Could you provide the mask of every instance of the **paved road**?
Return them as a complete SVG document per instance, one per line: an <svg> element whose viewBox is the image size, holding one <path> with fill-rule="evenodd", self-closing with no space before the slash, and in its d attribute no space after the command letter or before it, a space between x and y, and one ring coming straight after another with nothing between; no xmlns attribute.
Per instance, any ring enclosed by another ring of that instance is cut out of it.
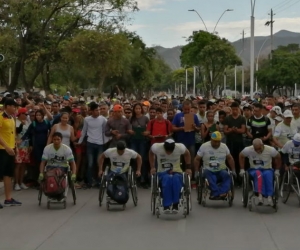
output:
<svg viewBox="0 0 300 250"><path fill-rule="evenodd" d="M193 198L193 210L188 218L184 219L182 215L173 216L169 215L162 216L158 219L150 214L149 190L139 190L139 206L135 208L130 200L125 211L116 210L108 212L105 207L99 208L97 199L98 191L94 190L78 190L78 205L72 205L70 196L68 202L68 206L65 210L58 206L50 210L46 208L45 198L41 208L37 204L37 190L28 190L15 193L14 197L23 202L23 206L0 209L0 250L86 250L114 250L118 249L127 250L182 250L186 249L193 250L254 250L274 250L278 249L295 250L300 248L299 242L300 209L293 193L287 205L281 203L277 214L270 207L262 207L251 212L241 206L241 191L237 190L237 196L233 207L229 208L227 203L220 201L208 201L206 208L195 203L195 191ZM2 194L0 201L4 198Z"/></svg>

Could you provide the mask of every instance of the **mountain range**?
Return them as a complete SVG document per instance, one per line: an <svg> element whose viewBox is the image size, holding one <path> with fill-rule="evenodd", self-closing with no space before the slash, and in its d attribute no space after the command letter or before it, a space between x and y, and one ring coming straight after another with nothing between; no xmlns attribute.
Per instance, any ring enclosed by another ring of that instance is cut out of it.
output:
<svg viewBox="0 0 300 250"><path fill-rule="evenodd" d="M156 46L155 49L160 57L171 67L172 71L181 67L180 59L181 51L182 46L178 46L171 48L165 48L160 46ZM300 44L300 33L293 32L285 30L282 30L274 34L273 45L275 50L279 46L286 46L293 43ZM271 41L270 36L256 36L255 39L255 58L259 57L260 59L265 58L270 54L271 50ZM250 63L250 37L244 38L244 52L243 49L243 41L242 39L232 42L237 54L240 56L245 66L248 66Z"/></svg>

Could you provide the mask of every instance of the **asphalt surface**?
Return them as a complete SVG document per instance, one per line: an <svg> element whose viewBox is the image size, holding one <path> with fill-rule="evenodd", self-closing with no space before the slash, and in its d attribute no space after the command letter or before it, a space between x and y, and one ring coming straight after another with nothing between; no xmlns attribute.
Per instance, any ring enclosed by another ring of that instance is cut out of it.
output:
<svg viewBox="0 0 300 250"><path fill-rule="evenodd" d="M66 210L60 205L54 205L48 211L44 195L41 207L38 206L37 190L26 190L14 193L14 198L23 202L22 207L6 207L0 211L0 250L82 250L97 250L101 249L110 250L120 249L125 250L175 250L179 249L204 250L236 250L278 250L300 250L299 232L300 218L300 209L294 193L286 205L279 202L279 208L278 212L267 206L254 208L251 213L241 205L241 190L238 190L232 208L225 201L207 201L207 207L202 207L196 203L196 191L193 192L193 209L189 216L185 219L182 214L174 215L163 215L158 219L150 213L150 190L139 189L139 204L135 208L131 199L130 199L124 212L120 207L107 211L105 206L99 208L98 201L98 190L79 190L77 204L73 206L70 191ZM5 199L1 194L0 200Z"/></svg>

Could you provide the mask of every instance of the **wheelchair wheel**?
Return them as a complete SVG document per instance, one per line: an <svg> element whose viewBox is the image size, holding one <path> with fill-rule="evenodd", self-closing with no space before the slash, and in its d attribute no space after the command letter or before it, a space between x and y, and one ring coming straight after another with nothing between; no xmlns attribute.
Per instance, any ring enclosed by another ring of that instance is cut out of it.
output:
<svg viewBox="0 0 300 250"><path fill-rule="evenodd" d="M243 177L242 186L243 198L242 203L243 201L243 207L246 208L248 204L249 194L249 176L248 172L245 172L244 176Z"/></svg>
<svg viewBox="0 0 300 250"><path fill-rule="evenodd" d="M202 202L203 188L203 181L201 173L199 173L199 176L197 180L197 199L199 206Z"/></svg>
<svg viewBox="0 0 300 250"><path fill-rule="evenodd" d="M189 211L190 212L192 208L191 201L191 184L189 175L188 175L184 173L184 194L186 202L186 215L189 215Z"/></svg>
<svg viewBox="0 0 300 250"><path fill-rule="evenodd" d="M72 196L74 205L76 205L76 190L74 184L74 182L70 180L69 182L69 186L72 192Z"/></svg>
<svg viewBox="0 0 300 250"><path fill-rule="evenodd" d="M233 204L234 196L235 193L234 192L234 182L232 174L231 176L231 181L230 190L230 194L228 196L228 202L230 208Z"/></svg>
<svg viewBox="0 0 300 250"><path fill-rule="evenodd" d="M278 211L278 207L279 191L279 178L277 177L275 177L274 182L274 190L273 203L274 203L273 207L275 210L276 213Z"/></svg>
<svg viewBox="0 0 300 250"><path fill-rule="evenodd" d="M42 183L40 183L40 186L38 196L38 203L39 201L38 205L40 206L41 204L42 196L43 192Z"/></svg>
<svg viewBox="0 0 300 250"><path fill-rule="evenodd" d="M287 202L290 195L291 190L290 185L290 178L289 171L285 171L285 172L282 178L282 181L280 189L280 195L283 203L285 203Z"/></svg>
<svg viewBox="0 0 300 250"><path fill-rule="evenodd" d="M105 179L105 175L103 174L101 178L101 182L99 190L99 204L100 208L102 206L102 202L104 197L106 186Z"/></svg>
<svg viewBox="0 0 300 250"><path fill-rule="evenodd" d="M154 216L156 212L156 205L157 189L157 180L155 175L151 177L151 211Z"/></svg>
<svg viewBox="0 0 300 250"><path fill-rule="evenodd" d="M131 172L130 182L130 186L133 202L135 206L137 206L138 200L137 191L136 178L134 172Z"/></svg>

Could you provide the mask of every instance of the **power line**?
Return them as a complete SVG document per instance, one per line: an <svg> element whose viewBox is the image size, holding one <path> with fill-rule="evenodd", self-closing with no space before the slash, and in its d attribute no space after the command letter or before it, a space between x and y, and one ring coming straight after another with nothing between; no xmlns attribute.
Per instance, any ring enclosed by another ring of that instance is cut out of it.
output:
<svg viewBox="0 0 300 250"><path fill-rule="evenodd" d="M272 7L274 9L279 9L283 7L293 1L294 0L286 0Z"/></svg>
<svg viewBox="0 0 300 250"><path fill-rule="evenodd" d="M278 14L286 10L300 2L300 0L299 0L295 2L285 8L280 10L281 11L277 11L277 15Z"/></svg>

